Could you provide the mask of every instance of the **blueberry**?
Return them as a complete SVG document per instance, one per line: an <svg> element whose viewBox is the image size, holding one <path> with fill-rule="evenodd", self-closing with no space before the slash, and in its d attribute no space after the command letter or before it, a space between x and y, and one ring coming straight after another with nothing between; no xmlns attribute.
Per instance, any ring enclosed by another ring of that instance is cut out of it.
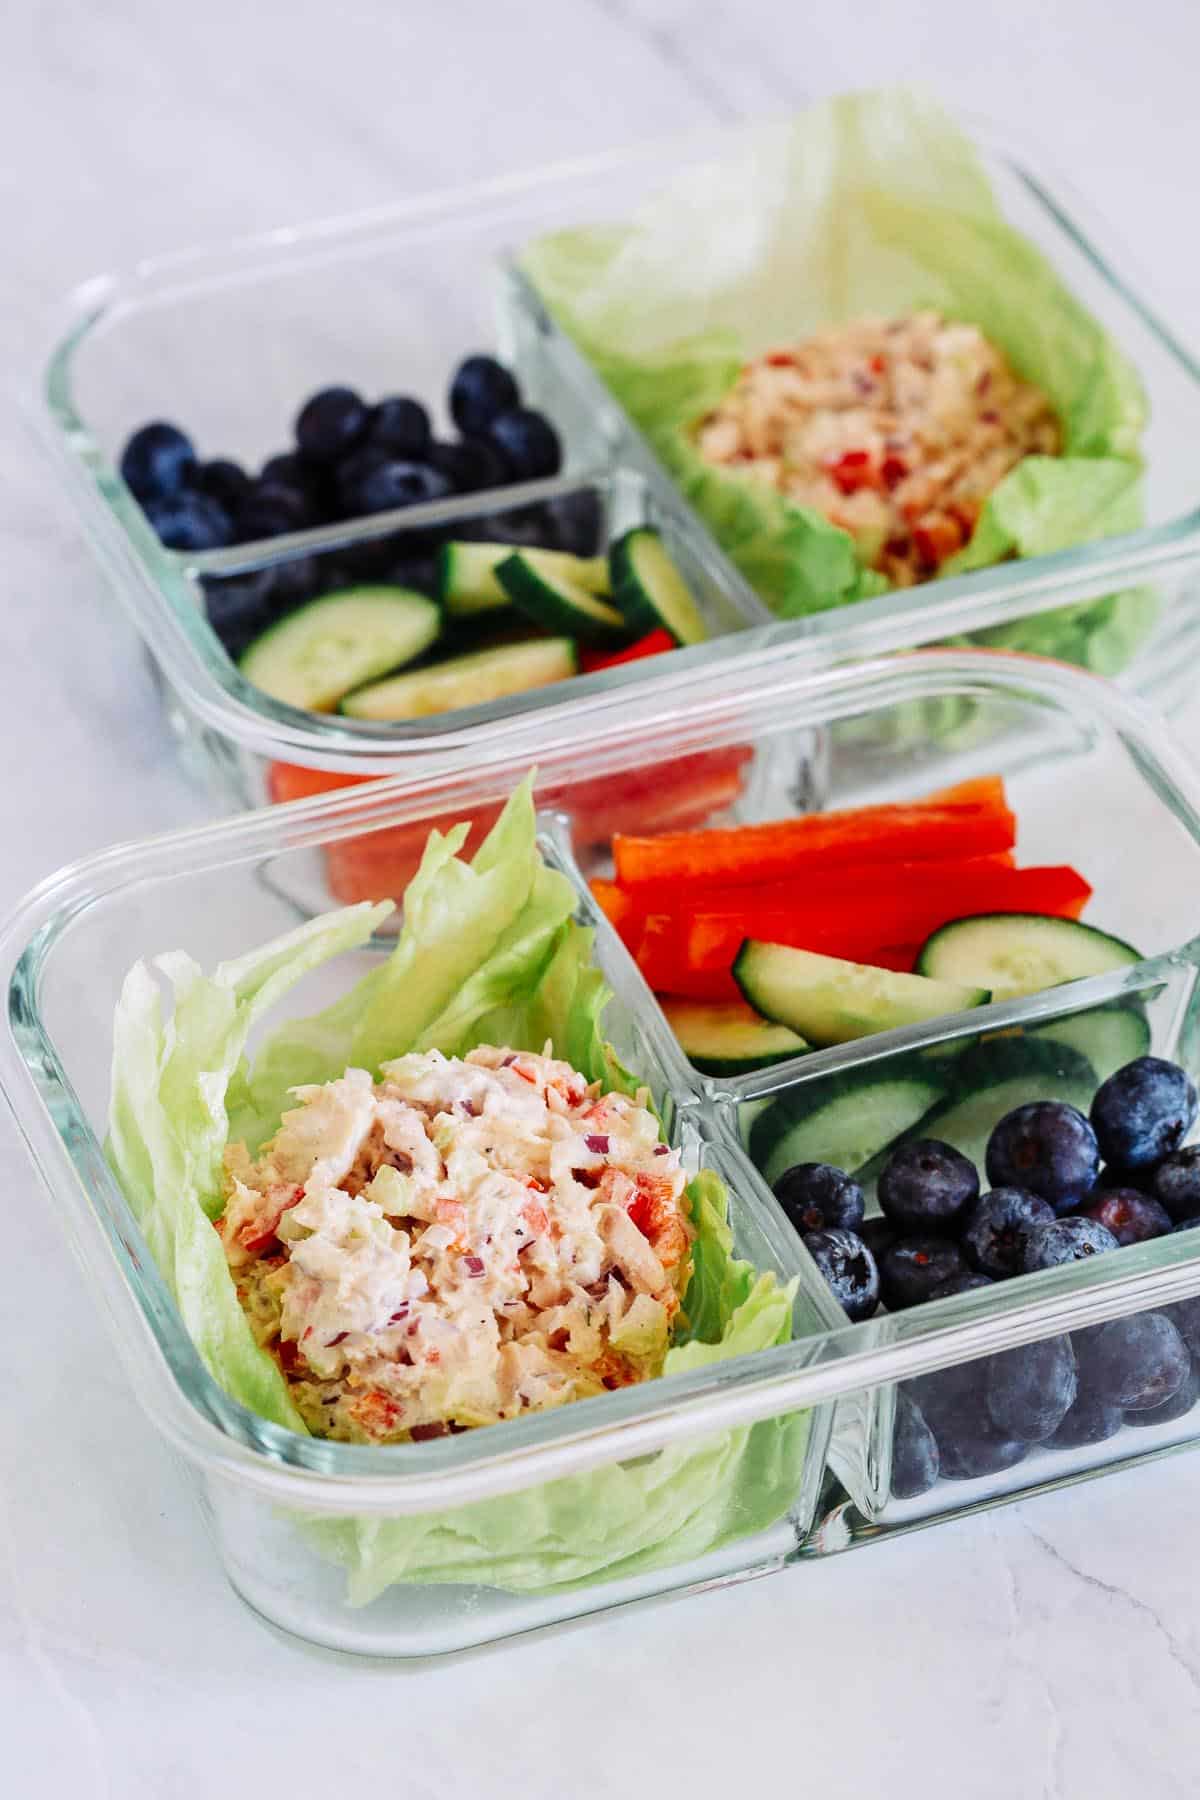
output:
<svg viewBox="0 0 1200 1800"><path fill-rule="evenodd" d="M1176 1394L1188 1376L1191 1364L1187 1347L1173 1322L1159 1311L1115 1319L1073 1334L1081 1391L1127 1411L1156 1407Z"/></svg>
<svg viewBox="0 0 1200 1800"><path fill-rule="evenodd" d="M879 1273L873 1256L854 1232L837 1229L811 1232L804 1237L804 1244L843 1310L853 1323L871 1317L879 1303Z"/></svg>
<svg viewBox="0 0 1200 1800"><path fill-rule="evenodd" d="M1150 1181L1150 1191L1175 1221L1193 1218L1200 1214L1200 1145L1192 1145L1169 1153L1161 1160L1153 1171Z"/></svg>
<svg viewBox="0 0 1200 1800"><path fill-rule="evenodd" d="M1200 1226L1200 1215L1192 1217L1186 1218L1175 1223L1172 1227L1172 1234L1194 1229Z"/></svg>
<svg viewBox="0 0 1200 1800"><path fill-rule="evenodd" d="M435 549L424 555L412 550L390 563L387 570L387 579L392 583L414 589L436 599L440 591L440 568L439 559ZM446 629L443 625L443 637Z"/></svg>
<svg viewBox="0 0 1200 1800"><path fill-rule="evenodd" d="M1076 1400L1057 1429L1047 1441L1052 1447L1077 1448L1098 1443L1112 1437L1120 1429L1124 1419L1121 1409L1086 1393L1077 1393Z"/></svg>
<svg viewBox="0 0 1200 1800"><path fill-rule="evenodd" d="M230 578L208 578L203 582L207 619L229 655L236 659L278 614L273 601L271 571L256 571Z"/></svg>
<svg viewBox="0 0 1200 1800"><path fill-rule="evenodd" d="M305 403L297 417L294 430L297 444L305 455L321 463L337 462L366 437L371 420L370 410L355 391L347 387L333 386L314 393Z"/></svg>
<svg viewBox="0 0 1200 1800"><path fill-rule="evenodd" d="M1097 1197L1084 1209L1083 1216L1104 1225L1121 1246L1147 1241L1169 1233L1172 1228L1170 1216L1158 1202L1133 1189L1114 1188Z"/></svg>
<svg viewBox="0 0 1200 1800"><path fill-rule="evenodd" d="M944 1479L953 1480L973 1479L1007 1470L1022 1461L1028 1450L1028 1445L1024 1440L1010 1438L998 1432L984 1421L975 1433L955 1436L944 1442L939 1438L940 1472Z"/></svg>
<svg viewBox="0 0 1200 1800"><path fill-rule="evenodd" d="M1096 1137L1086 1117L1074 1107L1060 1102L1044 1101L1023 1105L1005 1115L993 1129L986 1149L986 1171L992 1187L1020 1188L1047 1200L1059 1214L1080 1203L1092 1191L1101 1162Z"/></svg>
<svg viewBox="0 0 1200 1800"><path fill-rule="evenodd" d="M336 571L323 559L314 555L292 556L270 568L270 599L277 614L295 607L325 591L331 591L344 584L338 579Z"/></svg>
<svg viewBox="0 0 1200 1800"><path fill-rule="evenodd" d="M880 1216L865 1219L857 1229L858 1234L867 1245L878 1263L884 1253L896 1240L898 1234L891 1222Z"/></svg>
<svg viewBox="0 0 1200 1800"><path fill-rule="evenodd" d="M132 434L125 446L120 461L120 472L127 485L138 499L143 501L175 495L189 482L196 465L195 450L189 438L173 424L157 421L144 426Z"/></svg>
<svg viewBox="0 0 1200 1800"><path fill-rule="evenodd" d="M1148 1427L1172 1422L1181 1418L1191 1411L1200 1396L1200 1379L1194 1360L1183 1382L1174 1394L1157 1406L1126 1411L1122 1418L1125 1424L1137 1427Z"/></svg>
<svg viewBox="0 0 1200 1800"><path fill-rule="evenodd" d="M227 459L216 459L199 465L193 485L200 491L216 501L232 514L250 491L251 483L250 477L238 463Z"/></svg>
<svg viewBox="0 0 1200 1800"><path fill-rule="evenodd" d="M786 1170L775 1184L774 1191L791 1224L801 1233L831 1229L848 1229L861 1235L864 1213L864 1199L861 1186L842 1170L822 1163L803 1163Z"/></svg>
<svg viewBox="0 0 1200 1800"><path fill-rule="evenodd" d="M424 457L431 440L431 428L429 414L421 403L410 397L398 396L384 399L377 404L371 416L367 440L369 444L380 447L393 456L408 460L419 460Z"/></svg>
<svg viewBox="0 0 1200 1800"><path fill-rule="evenodd" d="M1185 1300L1167 1305L1160 1310L1173 1322L1194 1356L1200 1356L1200 1295Z"/></svg>
<svg viewBox="0 0 1200 1800"><path fill-rule="evenodd" d="M897 1239L883 1254L879 1264L882 1297L889 1310L897 1311L929 1299L934 1290L955 1275L965 1272L962 1254L957 1245L941 1237L924 1235Z"/></svg>
<svg viewBox="0 0 1200 1800"><path fill-rule="evenodd" d="M367 469L356 488L357 510L366 515L443 499L452 492L450 484L440 472L424 464L390 459Z"/></svg>
<svg viewBox="0 0 1200 1800"><path fill-rule="evenodd" d="M275 454L264 462L259 472L257 479L260 484L281 485L299 492L306 492L315 481L316 467L297 451L287 451Z"/></svg>
<svg viewBox="0 0 1200 1800"><path fill-rule="evenodd" d="M1105 1165L1100 1169L1091 1198L1098 1198L1105 1192L1115 1189L1127 1189L1132 1188L1142 1192L1150 1192L1150 1181L1151 1171L1136 1172Z"/></svg>
<svg viewBox="0 0 1200 1800"><path fill-rule="evenodd" d="M527 481L553 476L562 466L562 452L560 440L554 428L542 414L531 409L519 407L503 413L492 421L488 434L491 444L501 453L510 481Z"/></svg>
<svg viewBox="0 0 1200 1800"><path fill-rule="evenodd" d="M603 548L604 512L602 500L595 488L583 488L543 503L542 511L545 523L546 544L575 555L591 556Z"/></svg>
<svg viewBox="0 0 1200 1800"><path fill-rule="evenodd" d="M979 1181L975 1166L957 1150L936 1139L920 1139L900 1146L892 1153L878 1180L877 1192L881 1210L899 1229L953 1233L965 1212L978 1199Z"/></svg>
<svg viewBox="0 0 1200 1800"><path fill-rule="evenodd" d="M176 496L149 500L145 504L146 515L162 543L176 551L200 551L226 547L233 539L233 526L228 513L218 502L201 493L186 490Z"/></svg>
<svg viewBox="0 0 1200 1800"><path fill-rule="evenodd" d="M236 523L239 539L245 543L305 529L316 522L307 496L299 490L275 482L257 483L237 510Z"/></svg>
<svg viewBox="0 0 1200 1800"><path fill-rule="evenodd" d="M449 393L449 405L452 418L460 431L467 434L484 434L498 417L520 407L520 396L517 384L510 372L495 359L487 355L477 354L465 359L454 374Z"/></svg>
<svg viewBox="0 0 1200 1800"><path fill-rule="evenodd" d="M1066 1217L1035 1226L1027 1238L1023 1266L1025 1273L1059 1266L1119 1248L1117 1241L1106 1227L1093 1220L1080 1217Z"/></svg>
<svg viewBox="0 0 1200 1800"><path fill-rule="evenodd" d="M343 516L356 517L363 509L360 502L360 491L363 483L374 470L393 460L387 451L377 445L366 445L348 455L333 467L331 474L339 508Z"/></svg>
<svg viewBox="0 0 1200 1800"><path fill-rule="evenodd" d="M984 1274L968 1271L964 1271L953 1275L939 1285L927 1296L928 1301L938 1300L989 1287L993 1284L992 1279Z"/></svg>
<svg viewBox="0 0 1200 1800"><path fill-rule="evenodd" d="M936 1483L939 1473L939 1456L936 1438L915 1403L901 1391L896 1394L896 1406L891 1468L891 1493L893 1498L903 1500L914 1498L928 1491Z"/></svg>
<svg viewBox="0 0 1200 1800"><path fill-rule="evenodd" d="M1194 1083L1183 1069L1162 1059L1146 1055L1116 1071L1098 1088L1091 1105L1091 1121L1107 1162L1133 1171L1153 1165L1180 1146L1197 1117L1200 1104Z"/></svg>
<svg viewBox="0 0 1200 1800"><path fill-rule="evenodd" d="M989 1427L986 1409L986 1361L954 1365L914 1379L905 1384L904 1392L919 1410L932 1431L940 1446L958 1436L970 1437Z"/></svg>
<svg viewBox="0 0 1200 1800"><path fill-rule="evenodd" d="M1075 1400L1077 1392L1076 1361L1069 1338L1062 1336L1000 1352L989 1359L986 1381L986 1404L991 1425L1002 1435L1033 1443L1049 1437L1059 1427Z"/></svg>
<svg viewBox="0 0 1200 1800"><path fill-rule="evenodd" d="M1021 1189L995 1188L980 1198L967 1216L961 1240L966 1258L972 1267L996 1279L1011 1277L1023 1272L1028 1236L1036 1226L1052 1222L1056 1214L1048 1201Z"/></svg>
<svg viewBox="0 0 1200 1800"><path fill-rule="evenodd" d="M444 476L456 493L469 493L504 485L508 478L507 467L497 452L485 441L477 439L463 439L458 442L434 441L427 452L427 462ZM538 543L544 543L544 536L539 528Z"/></svg>

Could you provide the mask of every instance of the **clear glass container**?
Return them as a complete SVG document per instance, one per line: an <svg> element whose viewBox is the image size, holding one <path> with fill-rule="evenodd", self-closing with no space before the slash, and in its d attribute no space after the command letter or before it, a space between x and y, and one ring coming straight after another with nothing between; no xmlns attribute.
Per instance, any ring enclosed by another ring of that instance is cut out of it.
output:
<svg viewBox="0 0 1200 1800"><path fill-rule="evenodd" d="M218 1390L198 1359L102 1153L113 1011L124 970L138 957L181 946L207 967L278 932L324 879L330 848L376 843L387 857L435 820L487 816L535 759L531 739L482 767L426 762L419 777L371 784L100 855L43 883L4 929L2 954L10 1004L0 1054L2 1086L106 1315L142 1407L192 1468L229 1579L250 1604L274 1622L323 1644L391 1656L426 1656L664 1592L728 1582L1200 1440L1200 1414L1122 1427L1102 1443L1068 1452L1038 1447L989 1479L942 1480L908 1500L893 1497L894 1387L1040 1341L1200 1296L1200 1239L1193 1232L848 1326L758 1168L763 1117L782 1100L808 1109L889 1076L932 1106L982 1057L1029 1058L1031 1079L1064 1083L1066 1098L1132 1040L1106 1023L1117 1013L1135 1040L1197 1069L1195 879L1200 866L1197 781L1152 718L1095 677L991 652L921 652L813 677L801 657L774 656L745 687L694 677L673 695L611 705L588 736L537 751L545 853L576 882L581 915L597 926L597 957L614 991L606 1026L624 1060L646 1078L687 1161L725 1176L739 1252L797 1282L793 1340L770 1350L491 1429L381 1450L302 1438L258 1420ZM586 884L603 866L593 825L571 849L573 789L586 812L606 780L617 826L624 806L619 771L679 766L703 757L692 819L768 818L825 801L901 796L987 769L1002 772L1020 822L1022 855L1073 860L1094 884L1093 920L1135 937L1147 959L1114 974L811 1055L730 1082L693 1071ZM720 1526L668 1536L633 1566L531 1592L499 1584L398 1580L372 1597L346 1587L361 1532L401 1541L435 1514L447 1530L472 1507L554 1507L564 1484L734 1446L758 1473L749 1488L722 1489ZM957 719L960 735L885 754L889 718L916 705ZM288 1005L306 1011L383 952L380 944L302 986ZM715 760L727 767L722 792L705 794ZM376 868L376 893L391 892L387 861Z"/></svg>
<svg viewBox="0 0 1200 1800"><path fill-rule="evenodd" d="M1140 374L1150 399L1147 529L1115 539L945 580L790 623L775 623L691 514L693 551L723 591L726 622L749 627L688 652L498 704L470 720L455 716L383 733L279 706L242 681L198 606L199 585L243 564L294 566L307 555L333 563L367 557L382 533L443 529L457 517L538 504L562 490L551 482L384 515L366 524L326 527L239 551L185 557L162 549L116 466L125 435L148 417L178 417L208 455L229 454L255 464L282 445L300 398L324 382L350 380L370 395L409 390L431 403L444 430L440 399L451 368L467 350L494 346L515 365L528 397L555 418L566 446L566 480L628 481L626 469L640 470L652 500L686 525L682 505L636 431L514 270L513 252L552 228L623 218L673 170L705 162L729 143L728 133L655 144L210 250L147 261L124 276L91 282L72 299L39 381L33 407L93 543L159 668L190 747L235 801L263 792L263 768L247 771L247 757L349 773L399 769L410 756L470 742L472 755L491 754L532 708L550 736L589 729L594 706L639 687L711 667L740 683L787 645L816 669L918 643L981 632L1004 647L1038 649L1037 615L1134 592L1142 646L1124 676L1137 690L1169 700L1182 685L1200 613L1200 493L1191 450L1200 427L1200 375L1145 302L1122 257L1109 252L1038 158L982 124L971 128L1005 213L1051 261L1077 297L1110 330ZM1125 630L1088 633L1094 665L1124 666L1128 645Z"/></svg>

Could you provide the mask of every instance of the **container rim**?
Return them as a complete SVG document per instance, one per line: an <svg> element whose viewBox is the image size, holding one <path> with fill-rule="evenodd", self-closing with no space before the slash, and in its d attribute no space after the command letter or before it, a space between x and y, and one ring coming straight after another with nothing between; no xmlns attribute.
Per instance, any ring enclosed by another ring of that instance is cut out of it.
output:
<svg viewBox="0 0 1200 1800"><path fill-rule="evenodd" d="M664 695L709 664L746 677L785 646L799 645L815 671L840 661L971 631L1101 595L1112 588L1188 565L1200 557L1200 506L1168 522L1100 542L921 585L919 610L906 589L804 619L752 625L735 638L672 654L670 671L638 663L572 681L565 697L515 717L466 717L443 731L427 720L420 732L327 718L283 706L248 685L215 644L187 583L211 561L165 551L72 404L69 377L74 352L98 324L130 307L143 289L160 305L180 282L192 289L228 279L228 258L256 258L258 269L328 256L359 239L489 207L501 211L528 198L656 159L702 154L774 120L652 138L540 170L519 171L364 211L141 260L127 274L96 277L79 286L61 309L46 362L26 399L40 437L73 487L98 552L142 636L187 711L201 724L260 756L367 774L396 771L416 754L504 743L534 715L548 734L575 734L614 700L644 687ZM1097 247L1109 235L1090 218L1084 231L1079 200L1028 141L978 116L951 110L982 147L1003 160L1058 227L1159 343L1182 377L1200 389L1200 367L1140 294L1117 272L1118 252ZM329 527L302 537L361 535L469 509L470 498L378 517L361 531ZM765 609L705 530L701 530L734 604L761 620ZM549 350L572 387L579 386L581 360L570 342L552 333ZM693 532L698 522L661 471L649 484ZM496 491L517 504L554 483Z"/></svg>
<svg viewBox="0 0 1200 1800"><path fill-rule="evenodd" d="M0 927L0 966L8 991L8 1031L0 1036L0 1089L53 1199L69 1211L87 1242L87 1264L114 1321L139 1399L162 1433L189 1459L254 1491L316 1511L413 1512L480 1499L667 1446L703 1431L733 1428L1120 1314L1200 1293L1200 1247L1185 1234L1130 1250L1116 1271L1100 1261L1023 1277L1003 1295L971 1293L933 1306L804 1337L770 1350L506 1424L504 1430L388 1448L331 1444L274 1427L227 1398L204 1369L160 1280L161 1317L155 1314L155 1282L141 1281L152 1305L137 1303L119 1261L147 1255L132 1229L115 1241L91 1195L103 1191L112 1217L130 1217L99 1142L79 1106L38 1011L39 975L56 940L88 908L124 889L217 868L454 808L454 794L468 811L483 799L472 771L444 766L436 778L400 778L103 851L46 879ZM943 690L1016 695L1120 735L1150 785L1169 800L1188 833L1200 843L1200 781L1149 711L1083 671L990 651L924 651L827 673L813 682L798 658L777 682L777 691L824 718ZM1123 972L988 1009L988 1024L1000 1026L1106 999L1135 982L1147 984L1200 957L1200 939ZM865 1058L937 1042L963 1028L965 1016L874 1038ZM733 1154L720 1129L705 1122L706 1091L699 1077L680 1110L720 1156ZM528 751L486 774L488 795L523 770ZM601 751L627 761L632 743L627 722ZM722 730L733 735L746 720L727 694ZM662 720L636 747L662 746L669 727ZM180 1380L180 1357L190 1358L186 1392Z"/></svg>

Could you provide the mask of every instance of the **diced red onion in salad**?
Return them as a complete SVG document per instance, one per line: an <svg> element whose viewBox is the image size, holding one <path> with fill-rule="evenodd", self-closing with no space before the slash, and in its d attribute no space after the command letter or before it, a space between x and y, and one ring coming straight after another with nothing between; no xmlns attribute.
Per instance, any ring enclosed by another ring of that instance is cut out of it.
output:
<svg viewBox="0 0 1200 1800"><path fill-rule="evenodd" d="M585 1137L585 1143L588 1150L597 1155L608 1155L610 1148L610 1139L608 1135L602 1134L593 1134Z"/></svg>
<svg viewBox="0 0 1200 1800"><path fill-rule="evenodd" d="M483 1276L485 1272L485 1265L482 1259L474 1255L466 1255L463 1260L465 1269L471 1278L478 1278Z"/></svg>

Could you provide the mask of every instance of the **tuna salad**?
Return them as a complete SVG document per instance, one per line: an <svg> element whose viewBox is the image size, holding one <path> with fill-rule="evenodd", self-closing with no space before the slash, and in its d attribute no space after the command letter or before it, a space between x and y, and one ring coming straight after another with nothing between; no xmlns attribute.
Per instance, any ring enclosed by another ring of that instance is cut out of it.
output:
<svg viewBox="0 0 1200 1800"><path fill-rule="evenodd" d="M544 1409L660 1374L672 1324L691 1276L692 1229L678 1154L662 1143L646 1094L606 1093L553 1056L481 1045L459 1060L434 1051L408 1054L383 1066L379 1083L354 1067L327 1084L293 1089L297 1104L255 1159L238 1143L226 1150L225 1210L217 1225L240 1301L257 1339L278 1360L297 1408L312 1433L354 1443L417 1440Z"/></svg>
<svg viewBox="0 0 1200 1800"><path fill-rule="evenodd" d="M968 542L985 500L1015 465L1030 454L1057 456L1063 448L1059 424L1044 393L1015 374L1003 354L974 327L926 310L903 318L861 320L815 335L799 345L770 351L747 364L728 396L697 426L696 443L705 461L769 485L853 535L863 560L899 587L927 579Z"/></svg>

